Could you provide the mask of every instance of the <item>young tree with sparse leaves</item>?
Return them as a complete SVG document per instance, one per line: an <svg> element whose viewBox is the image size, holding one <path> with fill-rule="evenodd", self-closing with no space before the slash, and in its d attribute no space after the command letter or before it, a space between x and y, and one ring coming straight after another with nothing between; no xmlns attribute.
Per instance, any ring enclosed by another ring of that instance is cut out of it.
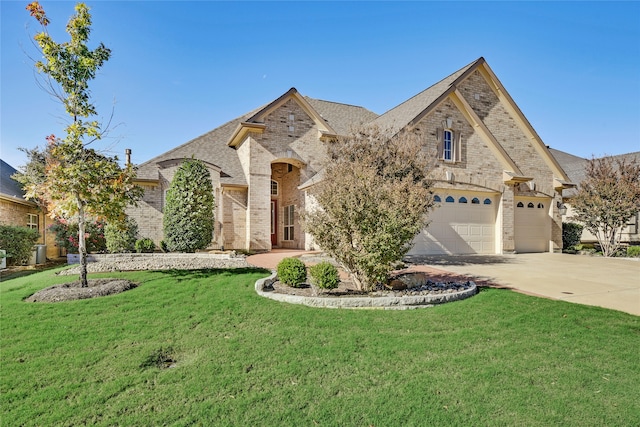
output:
<svg viewBox="0 0 640 427"><path fill-rule="evenodd" d="M431 189L432 183L427 176L432 166L432 153L428 153L418 135L411 132L402 132L390 138L379 127L365 127L328 144L328 161L325 168L324 180L310 190L320 207L304 214L303 218L306 230L312 234L316 243L339 262L362 290L370 290L377 284L386 282L395 265L409 250L413 239L428 223L427 215L434 204Z"/></svg>
<svg viewBox="0 0 640 427"><path fill-rule="evenodd" d="M621 233L630 218L640 210L640 164L634 160L630 161L624 158L604 157L590 160L587 166L586 179L580 183L577 195L572 198L570 202L575 213L571 219L578 221L598 239L604 257L614 256L620 245Z"/></svg>
<svg viewBox="0 0 640 427"><path fill-rule="evenodd" d="M101 43L94 51L87 46L91 29L91 17L88 7L82 3L75 5L75 13L68 22L66 30L70 37L69 41L62 43L55 42L48 33L47 28L50 22L42 6L37 1L27 5L27 10L41 24L42 30L34 38L43 58L35 63L36 70L45 76L49 93L61 101L71 121L66 128L66 137L58 138L53 135L47 137L47 146L45 150L33 153L32 159L44 158L44 177L35 166L32 174L25 174L27 197L43 200L51 217L77 218L81 269L80 279L83 287L87 285L85 229L87 216L116 220L123 218L126 206L142 197L142 189L134 184L135 170L130 164L123 168L119 166L117 157L110 157L86 146L102 137L105 131L97 120L91 120L97 113L90 97L89 83L111 55L111 51Z"/></svg>
<svg viewBox="0 0 640 427"><path fill-rule="evenodd" d="M165 209L163 221L165 241L170 251L191 252L205 248L211 243L214 229L214 218L213 214L214 204L213 187L209 170L202 161L194 159L185 159L178 169L167 192Z"/></svg>

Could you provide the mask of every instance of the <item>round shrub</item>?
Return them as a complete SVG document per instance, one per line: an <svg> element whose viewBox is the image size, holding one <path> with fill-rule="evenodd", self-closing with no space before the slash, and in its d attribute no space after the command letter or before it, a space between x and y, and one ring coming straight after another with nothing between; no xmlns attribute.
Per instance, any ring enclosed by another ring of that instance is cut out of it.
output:
<svg viewBox="0 0 640 427"><path fill-rule="evenodd" d="M311 267L309 270L314 285L322 289L334 289L338 287L340 281L338 271L334 265L326 261L324 261Z"/></svg>
<svg viewBox="0 0 640 427"><path fill-rule="evenodd" d="M277 266L277 273L279 280L289 286L298 287L306 280L307 275L304 263L297 258L288 257L281 260Z"/></svg>
<svg viewBox="0 0 640 427"><path fill-rule="evenodd" d="M155 248L155 244L152 239L148 238L142 238L144 239L140 239L135 242L135 246L136 252L141 253L150 253L154 252Z"/></svg>

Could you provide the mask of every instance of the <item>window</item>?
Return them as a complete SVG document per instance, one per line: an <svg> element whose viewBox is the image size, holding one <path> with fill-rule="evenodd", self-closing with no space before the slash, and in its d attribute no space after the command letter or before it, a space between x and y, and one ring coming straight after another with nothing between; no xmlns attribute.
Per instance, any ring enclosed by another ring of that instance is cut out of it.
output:
<svg viewBox="0 0 640 427"><path fill-rule="evenodd" d="M293 171L293 165L291 164L287 164L287 172L289 173Z"/></svg>
<svg viewBox="0 0 640 427"><path fill-rule="evenodd" d="M458 202L461 203L467 204L465 203L467 203L467 199L465 197L461 197Z"/></svg>
<svg viewBox="0 0 640 427"><path fill-rule="evenodd" d="M523 208L524 206L525 205L521 202L518 202L517 204L517 208Z"/></svg>
<svg viewBox="0 0 640 427"><path fill-rule="evenodd" d="M527 206L529 208L534 208L534 204L531 202L529 202Z"/></svg>
<svg viewBox="0 0 640 427"><path fill-rule="evenodd" d="M488 198L486 198L483 202L483 204L487 205L491 205L492 203L492 201Z"/></svg>
<svg viewBox="0 0 640 427"><path fill-rule="evenodd" d="M278 194L278 185L277 181L273 180L271 180L271 195L273 196L277 196Z"/></svg>
<svg viewBox="0 0 640 427"><path fill-rule="evenodd" d="M27 214L27 227L32 229L39 230L39 216L36 214L29 214L31 213Z"/></svg>
<svg viewBox="0 0 640 427"><path fill-rule="evenodd" d="M439 195L435 195L434 198L434 202L438 202L437 203L441 202L441 199Z"/></svg>
<svg viewBox="0 0 640 427"><path fill-rule="evenodd" d="M460 149L460 141L461 137L459 133L449 128L443 129L437 129L438 151L438 158L447 162L455 162L460 161L461 156Z"/></svg>
<svg viewBox="0 0 640 427"><path fill-rule="evenodd" d="M445 199L447 203L454 203L455 201L455 199L451 196L449 196Z"/></svg>
<svg viewBox="0 0 640 427"><path fill-rule="evenodd" d="M453 136L451 130L444 130L443 135L443 159L449 161L453 160Z"/></svg>
<svg viewBox="0 0 640 427"><path fill-rule="evenodd" d="M475 197L473 198L471 203L474 204L480 204L480 202L478 198Z"/></svg>
<svg viewBox="0 0 640 427"><path fill-rule="evenodd" d="M537 208L542 209L544 208L544 204L540 203L538 203Z"/></svg>
<svg viewBox="0 0 640 427"><path fill-rule="evenodd" d="M294 240L294 205L289 205L284 208L284 240Z"/></svg>

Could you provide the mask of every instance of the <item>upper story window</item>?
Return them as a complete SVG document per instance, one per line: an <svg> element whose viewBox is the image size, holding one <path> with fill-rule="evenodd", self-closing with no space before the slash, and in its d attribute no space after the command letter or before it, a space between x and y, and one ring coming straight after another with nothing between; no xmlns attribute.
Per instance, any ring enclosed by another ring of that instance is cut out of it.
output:
<svg viewBox="0 0 640 427"><path fill-rule="evenodd" d="M27 222L26 226L32 229L39 230L39 217L37 214L33 214L29 213L28 215L27 213Z"/></svg>
<svg viewBox="0 0 640 427"><path fill-rule="evenodd" d="M277 196L278 194L278 185L277 181L273 180L271 180L271 195L273 196Z"/></svg>
<svg viewBox="0 0 640 427"><path fill-rule="evenodd" d="M455 162L460 161L461 156L460 151L460 142L461 138L459 133L450 128L442 128L437 130L438 148L438 158L447 162Z"/></svg>

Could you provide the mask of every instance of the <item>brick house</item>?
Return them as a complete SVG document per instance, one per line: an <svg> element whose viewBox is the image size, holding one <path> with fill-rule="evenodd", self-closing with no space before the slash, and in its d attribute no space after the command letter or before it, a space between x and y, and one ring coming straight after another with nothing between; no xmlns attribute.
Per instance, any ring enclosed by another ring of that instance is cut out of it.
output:
<svg viewBox="0 0 640 427"><path fill-rule="evenodd" d="M580 183L586 178L586 171L589 160L555 149L550 149L551 153L566 172L570 180L579 187ZM622 230L620 237L622 243L631 244L640 244L640 212L635 212L637 213L628 220L626 225ZM574 213L571 207L571 198L577 193L577 188L573 188L563 192L563 200L568 210L563 220L571 222L571 217ZM634 152L625 154L612 156L615 162L618 159L629 162L633 161L640 162L640 152ZM581 241L584 243L592 243L597 242L597 238L587 230L583 230Z"/></svg>
<svg viewBox="0 0 640 427"><path fill-rule="evenodd" d="M480 58L382 115L378 115L362 107L314 99L301 95L294 87L268 104L244 115L140 165L138 171L138 181L145 189L144 200L128 212L138 222L140 234L158 242L163 239L162 220L165 193L180 162L192 156L205 162L211 172L216 201L215 216L216 226L211 246L237 249L268 250L274 247L312 249L313 240L300 229L299 214L313 204L307 190L320 179L333 179L322 175L325 141L348 132L351 127L371 123L393 132L407 128L419 133L438 159L431 175L435 184L434 193L439 206L430 214L431 225L415 238L412 254L487 254L559 251L562 245L559 205L568 182L567 176L483 58Z"/></svg>
<svg viewBox="0 0 640 427"><path fill-rule="evenodd" d="M46 258L57 258L59 255L59 250L54 241L54 235L45 229L50 225L50 220L38 207L34 202L25 199L25 194L19 183L10 177L17 172L15 168L0 159L0 223L7 225L20 226L36 229L40 232L40 238L37 243L47 245L46 252Z"/></svg>

